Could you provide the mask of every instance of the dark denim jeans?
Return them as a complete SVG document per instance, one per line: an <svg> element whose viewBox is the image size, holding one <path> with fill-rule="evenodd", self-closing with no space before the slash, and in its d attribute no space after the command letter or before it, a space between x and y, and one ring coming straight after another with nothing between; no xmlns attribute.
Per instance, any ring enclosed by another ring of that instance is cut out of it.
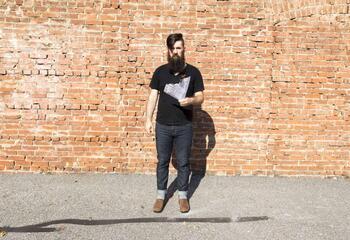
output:
<svg viewBox="0 0 350 240"><path fill-rule="evenodd" d="M188 182L190 173L189 164L189 160L191 152L193 132L192 123L180 126L173 126L163 125L156 122L156 143L158 163L157 164L157 190L166 190L167 188L168 181L169 165L173 147L175 147L175 152L177 163L177 186L179 191L188 191Z"/></svg>

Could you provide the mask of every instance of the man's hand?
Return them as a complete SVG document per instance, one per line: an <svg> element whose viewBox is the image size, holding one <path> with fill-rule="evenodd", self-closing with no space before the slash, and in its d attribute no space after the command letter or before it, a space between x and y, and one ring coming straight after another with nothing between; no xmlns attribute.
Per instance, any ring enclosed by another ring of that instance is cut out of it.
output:
<svg viewBox="0 0 350 240"><path fill-rule="evenodd" d="M204 96L203 91L199 91L194 94L194 97L185 98L181 100L179 100L180 106L185 107L185 106L194 105L198 105L202 104L204 100Z"/></svg>
<svg viewBox="0 0 350 240"><path fill-rule="evenodd" d="M146 129L147 134L151 134L153 131L152 121L150 120L146 120L145 127L145 131Z"/></svg>
<svg viewBox="0 0 350 240"><path fill-rule="evenodd" d="M193 104L193 98L185 98L180 100L179 99L180 106L185 107L190 105Z"/></svg>

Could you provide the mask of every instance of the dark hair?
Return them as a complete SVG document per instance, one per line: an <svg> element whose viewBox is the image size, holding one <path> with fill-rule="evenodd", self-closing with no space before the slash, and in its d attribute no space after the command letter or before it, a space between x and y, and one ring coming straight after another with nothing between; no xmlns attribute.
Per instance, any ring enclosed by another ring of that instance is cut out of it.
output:
<svg viewBox="0 0 350 240"><path fill-rule="evenodd" d="M173 33L175 34L170 34L167 38L167 45L168 49L172 49L173 48L176 41L182 41L182 42L184 46L184 42L183 35L180 33Z"/></svg>

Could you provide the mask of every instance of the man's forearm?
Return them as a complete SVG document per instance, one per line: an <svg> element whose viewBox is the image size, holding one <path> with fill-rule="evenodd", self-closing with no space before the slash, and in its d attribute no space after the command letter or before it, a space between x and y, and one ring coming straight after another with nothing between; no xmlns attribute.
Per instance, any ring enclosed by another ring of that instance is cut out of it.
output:
<svg viewBox="0 0 350 240"><path fill-rule="evenodd" d="M158 96L158 92L157 92L153 90L152 91L150 95L147 103L146 114L146 120L150 120L151 122L153 114L156 104Z"/></svg>
<svg viewBox="0 0 350 240"><path fill-rule="evenodd" d="M203 96L195 96L190 98L192 98L192 105L198 105L202 104L204 100Z"/></svg>
<svg viewBox="0 0 350 240"><path fill-rule="evenodd" d="M155 104L152 103L154 102L148 101L147 105L146 116L146 120L152 120L153 113L155 108Z"/></svg>

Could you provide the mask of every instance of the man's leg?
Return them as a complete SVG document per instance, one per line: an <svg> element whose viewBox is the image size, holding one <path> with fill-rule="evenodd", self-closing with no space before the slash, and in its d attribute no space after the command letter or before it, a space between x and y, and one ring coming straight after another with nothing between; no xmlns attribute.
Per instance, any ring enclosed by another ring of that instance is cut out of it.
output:
<svg viewBox="0 0 350 240"><path fill-rule="evenodd" d="M175 144L175 153L177 161L178 171L177 181L179 197L180 207L180 212L189 212L189 206L187 198L188 188L188 184L190 172L189 165L189 160L191 152L193 132L192 124L188 124L186 125L177 127L174 140Z"/></svg>
<svg viewBox="0 0 350 240"><path fill-rule="evenodd" d="M171 127L163 125L156 123L156 138L157 160L158 158L157 167L157 199L153 210L156 212L161 212L164 206L164 200L166 195L167 189L168 178L169 170L169 164L172 151L173 143L173 139L171 129Z"/></svg>

